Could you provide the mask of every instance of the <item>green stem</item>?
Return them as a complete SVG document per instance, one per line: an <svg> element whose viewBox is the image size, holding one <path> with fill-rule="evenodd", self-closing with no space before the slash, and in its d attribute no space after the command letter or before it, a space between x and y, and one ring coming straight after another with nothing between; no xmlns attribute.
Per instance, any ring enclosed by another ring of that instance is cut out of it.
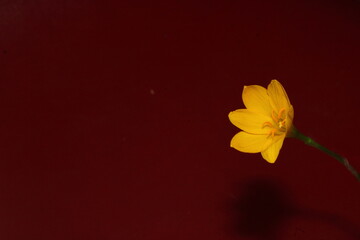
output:
<svg viewBox="0 0 360 240"><path fill-rule="evenodd" d="M360 175L356 170L356 169L352 167L346 158L328 149L316 142L312 139L309 137L304 135L300 132L294 127L293 128L291 132L290 137L293 137L298 139L302 141L306 144L316 148L324 152L337 160L341 163L356 177L359 182L360 180Z"/></svg>

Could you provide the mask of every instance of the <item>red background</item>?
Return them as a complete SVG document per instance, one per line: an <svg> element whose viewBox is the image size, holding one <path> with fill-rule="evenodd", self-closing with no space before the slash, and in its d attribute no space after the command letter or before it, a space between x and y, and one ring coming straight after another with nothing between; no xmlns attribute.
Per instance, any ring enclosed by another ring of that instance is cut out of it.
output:
<svg viewBox="0 0 360 240"><path fill-rule="evenodd" d="M277 162L269 165L259 154L245 154L230 148L228 143L237 130L226 117L230 111L243 107L241 96L243 86L254 84L266 86L274 77L283 84L295 109L295 125L303 132L329 148L346 156L356 168L360 170L359 139L359 105L360 7L358 1L194 1L188 4L170 1L143 4L120 1L57 1L41 0L31 1L14 0L0 2L0 238L5 240L22 239L145 239L230 239L360 239L360 184L336 160L294 139L286 139Z"/></svg>

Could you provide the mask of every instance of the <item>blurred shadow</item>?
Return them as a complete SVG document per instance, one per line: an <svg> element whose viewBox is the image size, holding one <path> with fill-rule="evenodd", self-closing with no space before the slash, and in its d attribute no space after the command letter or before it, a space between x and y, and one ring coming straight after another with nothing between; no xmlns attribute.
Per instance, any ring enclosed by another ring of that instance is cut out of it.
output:
<svg viewBox="0 0 360 240"><path fill-rule="evenodd" d="M237 186L240 190L231 205L231 209L233 218L233 231L237 235L244 237L252 237L259 240L272 240L276 239L279 231L284 221L295 214L295 211L285 191L276 183L268 179L257 179L248 182L241 186Z"/></svg>
<svg viewBox="0 0 360 240"><path fill-rule="evenodd" d="M304 209L298 213L298 217L304 218L308 220L315 221L320 221L324 223L326 223L340 230L353 239L360 239L360 225L357 225L338 215L327 212L319 211L308 209Z"/></svg>
<svg viewBox="0 0 360 240"><path fill-rule="evenodd" d="M352 223L338 215L313 209L308 209L295 206L291 198L290 193L286 190L284 186L270 179L254 179L237 186L238 192L231 202L230 207L232 219L232 232L239 237L247 237L258 240L274 240L278 239L285 222L291 218L302 218L314 222L319 221L331 225L331 227L335 227L349 236L354 239L360 239L360 227Z"/></svg>

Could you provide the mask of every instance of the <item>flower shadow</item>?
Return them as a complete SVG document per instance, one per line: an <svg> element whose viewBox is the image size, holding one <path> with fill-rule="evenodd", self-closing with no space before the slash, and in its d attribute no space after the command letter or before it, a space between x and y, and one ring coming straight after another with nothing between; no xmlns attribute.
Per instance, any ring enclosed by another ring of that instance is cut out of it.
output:
<svg viewBox="0 0 360 240"><path fill-rule="evenodd" d="M251 237L258 240L266 239L271 240L277 239L278 234L284 221L295 214L295 210L292 206L290 201L284 191L278 184L268 179L256 179L245 183L237 187L240 191L231 203L232 227L232 232L241 237Z"/></svg>
<svg viewBox="0 0 360 240"><path fill-rule="evenodd" d="M283 185L269 179L252 179L238 186L237 185L238 193L234 197L230 205L230 213L232 217L231 232L238 237L242 239L247 238L258 240L273 240L282 239L281 234L286 226L286 222L294 218L312 222L319 222L335 228L352 239L360 239L360 228L346 219L333 213L325 212L312 209L303 208L295 205L291 198L290 194Z"/></svg>

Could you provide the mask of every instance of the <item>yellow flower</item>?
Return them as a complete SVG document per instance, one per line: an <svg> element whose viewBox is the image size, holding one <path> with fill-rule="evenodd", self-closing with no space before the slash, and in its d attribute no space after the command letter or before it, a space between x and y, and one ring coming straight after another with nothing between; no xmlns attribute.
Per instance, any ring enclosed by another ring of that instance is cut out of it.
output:
<svg viewBox="0 0 360 240"><path fill-rule="evenodd" d="M257 85L245 86L242 95L243 101L246 109L240 109L229 113L229 119L234 125L242 130L232 138L230 146L242 152L251 153L256 153L261 152L263 158L270 163L274 163L277 158L285 137L288 136L291 130L294 114L294 110L282 85L276 80L272 80L267 89Z"/></svg>

